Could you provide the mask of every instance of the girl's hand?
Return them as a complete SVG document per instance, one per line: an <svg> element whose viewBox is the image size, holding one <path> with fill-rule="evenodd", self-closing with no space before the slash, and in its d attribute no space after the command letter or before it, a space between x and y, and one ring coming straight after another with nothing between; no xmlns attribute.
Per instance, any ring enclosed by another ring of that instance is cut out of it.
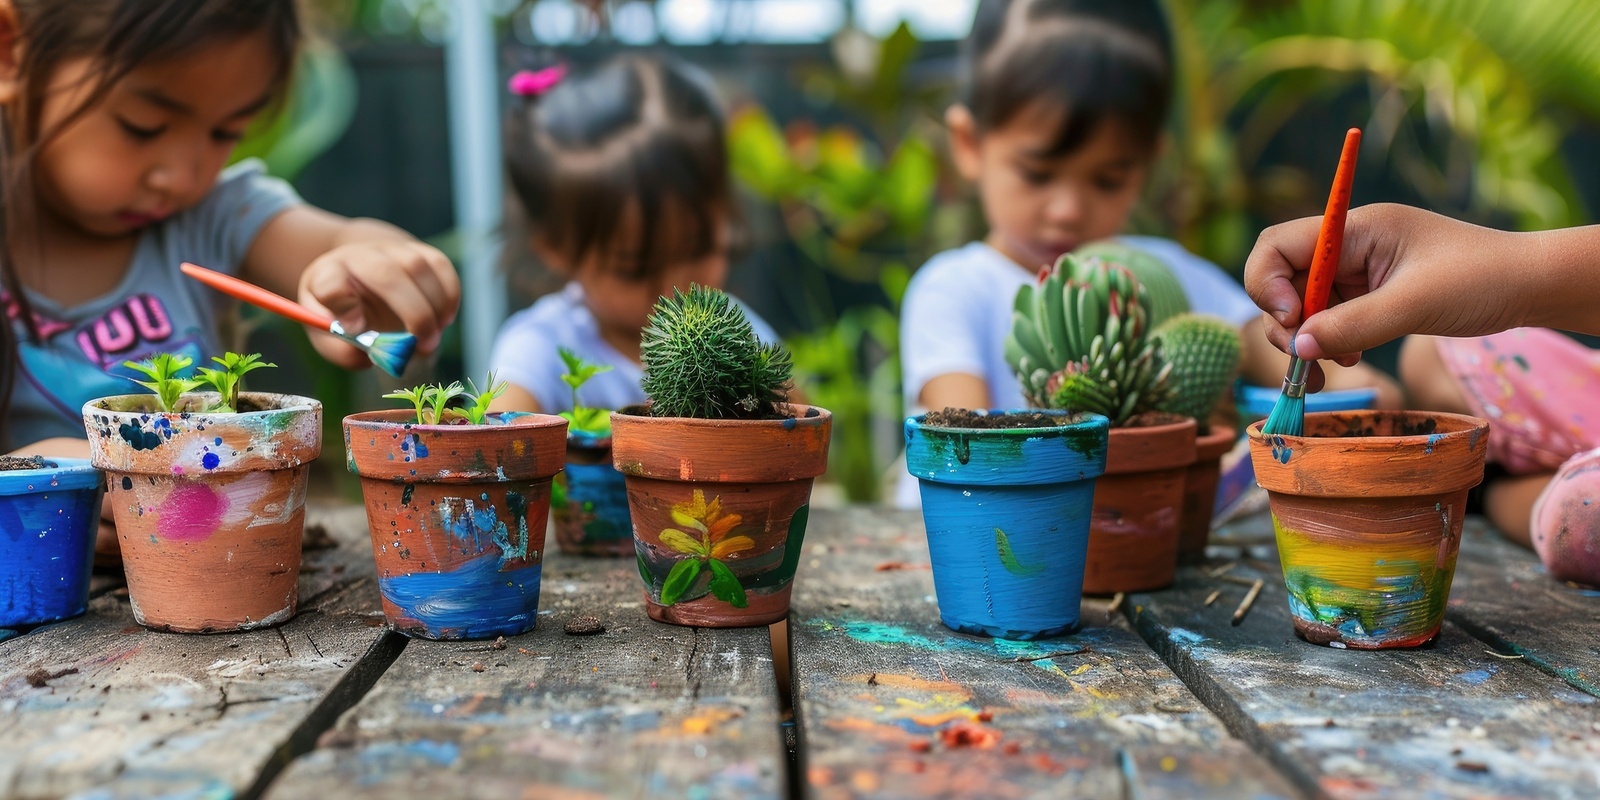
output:
<svg viewBox="0 0 1600 800"><path fill-rule="evenodd" d="M1331 359L1345 366L1354 366L1362 351L1411 333L1457 336L1484 335L1535 322L1547 316L1539 311L1542 289L1559 270L1549 237L1583 230L1542 234L1511 233L1483 228L1405 205L1381 204L1353 209L1348 216L1342 253L1327 309L1301 325L1301 300L1321 217L1304 218L1265 229L1245 264L1245 290L1266 313L1263 323L1268 339L1279 348L1307 359Z"/></svg>
<svg viewBox="0 0 1600 800"><path fill-rule="evenodd" d="M300 276L297 299L303 305L337 319L351 335L370 330L387 331L405 330L416 336L419 354L429 354L438 348L444 328L454 320L459 306L461 290L459 279L450 261L439 250L416 240L395 238L340 245L313 260ZM357 349L327 334L313 338L318 350L332 362L351 368L367 365L367 358Z"/></svg>

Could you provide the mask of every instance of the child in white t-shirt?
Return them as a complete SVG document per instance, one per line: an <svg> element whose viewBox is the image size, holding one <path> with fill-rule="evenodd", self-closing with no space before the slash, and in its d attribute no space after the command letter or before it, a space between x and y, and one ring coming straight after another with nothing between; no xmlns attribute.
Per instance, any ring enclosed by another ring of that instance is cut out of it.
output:
<svg viewBox="0 0 1600 800"><path fill-rule="evenodd" d="M953 159L962 176L976 185L990 230L983 240L937 255L914 275L902 304L901 351L905 400L910 413L945 408L1026 408L1021 389L1003 354L1016 290L1063 254L1089 243L1116 237L1125 227L1158 152L1173 87L1171 35L1158 0L980 0L964 53L962 99L945 113ZM1244 342L1241 372L1247 381L1264 385L1280 383L1289 359L1266 342L1259 315L1238 283L1213 264L1164 239L1127 236L1120 241L1159 258L1183 289L1192 311L1217 315L1241 326ZM1400 407L1399 388L1391 379L1363 365L1350 369L1329 369L1329 388L1378 387L1383 407ZM901 474L895 500L902 506L918 505L916 480Z"/></svg>
<svg viewBox="0 0 1600 800"><path fill-rule="evenodd" d="M564 65L515 75L510 87L518 103L507 117L506 164L511 183L531 222L528 244L544 264L568 280L564 289L511 316L496 336L490 367L511 386L493 408L554 413L571 410L573 392L560 378L565 369L557 347L568 348L587 361L613 367L584 383L578 398L584 406L614 409L645 402L640 363L641 332L658 297L694 284L722 288L728 272L727 247L732 204L721 111L705 79L678 62L623 56L588 72L567 76ZM769 343L777 339L769 326L746 308L757 335Z"/></svg>

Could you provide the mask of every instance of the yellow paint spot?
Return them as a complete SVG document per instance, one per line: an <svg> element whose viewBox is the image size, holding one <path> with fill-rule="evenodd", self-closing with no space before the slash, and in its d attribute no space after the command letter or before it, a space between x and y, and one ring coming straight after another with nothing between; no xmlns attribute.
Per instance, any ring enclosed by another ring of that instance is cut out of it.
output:
<svg viewBox="0 0 1600 800"><path fill-rule="evenodd" d="M1093 665L1088 663L1083 663L1070 674L1073 676L1079 676L1089 671Z"/></svg>
<svg viewBox="0 0 1600 800"><path fill-rule="evenodd" d="M1176 769L1177 763L1175 758L1171 756L1166 756L1161 759L1160 764L1162 771L1167 772L1172 772Z"/></svg>
<svg viewBox="0 0 1600 800"><path fill-rule="evenodd" d="M512 447L514 455L520 457L525 455L526 447L525 441L521 439L517 439L512 441Z"/></svg>
<svg viewBox="0 0 1600 800"><path fill-rule="evenodd" d="M685 732L692 734L705 734L709 732L712 726L712 720L704 717L692 717L683 720L682 727Z"/></svg>

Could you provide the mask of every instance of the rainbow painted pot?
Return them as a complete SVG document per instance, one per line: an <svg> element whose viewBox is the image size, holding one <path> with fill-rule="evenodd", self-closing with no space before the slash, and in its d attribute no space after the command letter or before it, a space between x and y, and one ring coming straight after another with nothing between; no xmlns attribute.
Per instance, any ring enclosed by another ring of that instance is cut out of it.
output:
<svg viewBox="0 0 1600 800"><path fill-rule="evenodd" d="M321 454L321 404L298 396L242 392L239 404L252 410L237 413L204 411L216 403L216 393L184 394L175 412L151 411L154 395L126 395L91 401L82 408L93 464L106 472L106 495L113 511L135 621L154 629L194 633L246 630L287 622L296 610L309 464Z"/></svg>
<svg viewBox="0 0 1600 800"><path fill-rule="evenodd" d="M1427 412L1354 411L1307 414L1303 436L1265 436L1259 421L1247 429L1256 478L1268 493L1295 632L1307 641L1338 647L1370 649L1420 646L1434 640L1442 626L1458 551L1467 492L1482 481L1489 430L1487 421L1467 416Z"/></svg>
<svg viewBox="0 0 1600 800"><path fill-rule="evenodd" d="M635 550L625 479L614 467L610 435L597 435L581 431L568 431L565 469L554 478L551 506L557 543L563 553L590 556L632 556Z"/></svg>
<svg viewBox="0 0 1600 800"><path fill-rule="evenodd" d="M1000 638L1028 640L1070 633L1078 628L1096 478L1105 473L1108 444L1108 420L1101 415L1072 416L1069 424L1047 427L1007 428L955 428L926 426L925 415L906 419L907 469L919 479L923 513L940 616L945 625L957 631ZM1065 411L1046 411L1038 413L1069 419ZM979 415L1007 413L993 410Z"/></svg>
<svg viewBox="0 0 1600 800"><path fill-rule="evenodd" d="M102 474L85 459L57 458L46 468L0 472L0 627L42 624L81 615L86 610L94 544L100 517L100 500L104 482Z"/></svg>
<svg viewBox="0 0 1600 800"><path fill-rule="evenodd" d="M346 417L343 421L348 467L360 477L384 613L390 625L401 634L426 639L473 639L517 635L532 630L536 625L546 528L549 515L552 477L563 468L567 421L559 416L513 412L489 415L488 425L418 425L411 410L363 412Z"/></svg>

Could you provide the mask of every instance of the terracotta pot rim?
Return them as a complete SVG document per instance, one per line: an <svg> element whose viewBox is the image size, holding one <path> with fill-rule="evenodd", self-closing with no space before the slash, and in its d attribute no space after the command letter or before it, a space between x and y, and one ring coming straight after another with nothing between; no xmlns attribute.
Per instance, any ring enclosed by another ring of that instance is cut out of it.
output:
<svg viewBox="0 0 1600 800"><path fill-rule="evenodd" d="M1181 421L1156 425L1138 426L1131 427L1127 426L1113 426L1109 428L1110 435L1114 436L1121 435L1126 437L1144 434L1151 434L1172 433L1186 427L1193 427L1197 430L1198 426L1195 420L1189 417L1183 417Z"/></svg>
<svg viewBox="0 0 1600 800"><path fill-rule="evenodd" d="M791 411L793 415L775 419L706 419L690 417L657 417L646 414L630 413L634 409L643 409L648 406L631 406L611 412L614 432L617 418L621 417L634 424L675 424L687 427L745 429L756 427L799 426L815 426L825 424L832 416L830 411L822 407L806 404L786 404L780 404L779 409ZM805 412L814 409L819 413L808 417Z"/></svg>
<svg viewBox="0 0 1600 800"><path fill-rule="evenodd" d="M1426 446L1431 442L1436 444L1442 441L1466 438L1489 427L1487 420L1469 415L1441 412L1409 410L1393 411L1363 409L1346 411L1315 412L1304 415L1308 421L1318 418L1357 417L1430 417L1441 422L1449 422L1456 426L1448 430L1440 430L1434 433L1390 436L1360 436L1342 437L1273 435L1288 443L1342 441L1350 442L1379 441L1388 447L1413 445ZM1267 421L1262 420L1251 424L1246 431L1251 440L1262 440L1269 438L1261 431Z"/></svg>
<svg viewBox="0 0 1600 800"><path fill-rule="evenodd" d="M0 496L17 496L54 491L70 491L97 487L101 480L98 469L86 458L47 458L59 466L24 470L12 470L0 472Z"/></svg>
<svg viewBox="0 0 1600 800"><path fill-rule="evenodd" d="M385 409L360 412L348 415L343 420L344 426L384 430L397 427L416 432L473 435L469 432L504 430L510 428L527 428L536 429L567 425L567 420L557 415L525 412L495 412L526 414L515 418L511 421L496 425L443 425L406 422L391 417L409 418L415 414L409 409Z"/></svg>
<svg viewBox="0 0 1600 800"><path fill-rule="evenodd" d="M189 411L163 411L158 409L131 411L108 408L104 405L110 401L123 400L130 401L155 398L154 394L129 394L105 396L88 401L81 410L83 414L103 414L130 417L158 416L172 418L193 418L199 416L225 419L234 418L244 418L270 414L288 414L313 411L321 407L320 401L307 397L289 394L262 392L240 392L241 398L256 400L263 398L281 398L294 402L251 411L236 412L203 410ZM218 396L217 392L190 392L184 396Z"/></svg>
<svg viewBox="0 0 1600 800"><path fill-rule="evenodd" d="M1020 428L969 428L929 425L924 423L927 413L907 417L905 423L924 431L939 433L972 435L996 438L1040 438L1058 434L1064 431L1080 431L1086 428L1109 427L1109 420L1104 416L1087 412L1072 412L1056 409L978 409L973 412L983 416L1018 414L1042 414L1054 417L1058 416L1068 420L1065 424L1047 426ZM1102 420L1106 421L1104 425L1098 423Z"/></svg>

